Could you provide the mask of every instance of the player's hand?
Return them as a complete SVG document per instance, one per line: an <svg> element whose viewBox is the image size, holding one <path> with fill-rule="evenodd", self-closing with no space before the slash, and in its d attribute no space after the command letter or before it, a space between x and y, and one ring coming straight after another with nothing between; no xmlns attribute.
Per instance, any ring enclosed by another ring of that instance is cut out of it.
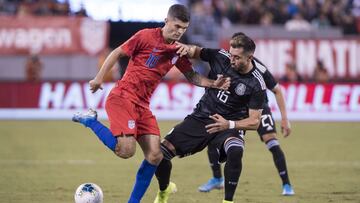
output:
<svg viewBox="0 0 360 203"><path fill-rule="evenodd" d="M89 81L90 89L92 93L94 93L99 89L103 90L101 89L103 89L101 85L102 83L102 82L96 79L92 79L94 80Z"/></svg>
<svg viewBox="0 0 360 203"><path fill-rule="evenodd" d="M221 131L223 131L229 129L229 121L225 119L220 115L219 114L215 114L210 116L208 116L216 122L205 126L207 130L207 132L211 134L214 133Z"/></svg>
<svg viewBox="0 0 360 203"><path fill-rule="evenodd" d="M177 50L176 55L177 53L180 57L185 56L190 52L190 46L177 42L176 43L175 41Z"/></svg>
<svg viewBox="0 0 360 203"><path fill-rule="evenodd" d="M291 128L289 120L285 119L286 120L282 120L281 123L281 131L283 135L285 138L289 136L291 132Z"/></svg>
<svg viewBox="0 0 360 203"><path fill-rule="evenodd" d="M213 88L221 89L222 90L228 90L229 86L230 88L231 81L230 77L226 77L226 79L223 75L219 74L218 74L216 79L213 84Z"/></svg>

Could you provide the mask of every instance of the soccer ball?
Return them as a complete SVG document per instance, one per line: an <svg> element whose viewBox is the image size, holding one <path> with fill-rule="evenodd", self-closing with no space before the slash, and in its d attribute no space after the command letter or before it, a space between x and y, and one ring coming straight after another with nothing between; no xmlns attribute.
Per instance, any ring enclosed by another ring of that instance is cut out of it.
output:
<svg viewBox="0 0 360 203"><path fill-rule="evenodd" d="M82 184L77 188L74 196L75 200L75 203L103 203L103 193L100 187L97 185L93 183L85 183L83 184Z"/></svg>

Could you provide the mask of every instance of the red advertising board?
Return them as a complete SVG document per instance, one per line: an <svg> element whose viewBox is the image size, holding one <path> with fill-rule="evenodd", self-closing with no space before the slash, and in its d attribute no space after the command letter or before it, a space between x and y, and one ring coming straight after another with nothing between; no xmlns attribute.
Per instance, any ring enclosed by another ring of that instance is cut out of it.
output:
<svg viewBox="0 0 360 203"><path fill-rule="evenodd" d="M353 38L351 39L331 39L333 40L326 39L308 40L296 39L292 40L288 39L256 39L256 47L255 56L268 66L268 67L275 76L280 77L285 74L285 68L287 64L293 63L295 64L300 75L304 76L308 78L312 78L317 61L321 59L331 78L347 78L360 79L360 38ZM221 47L228 48L228 39L223 39L221 42Z"/></svg>
<svg viewBox="0 0 360 203"><path fill-rule="evenodd" d="M112 82L105 84L103 90L93 94L89 90L89 85L85 82L60 82L28 83L6 83L2 82L0 85L0 119L70 119L72 115L75 111L84 110L88 108L94 108L100 111L100 118L106 118L104 107L105 98L113 86ZM345 84L282 84L289 114L291 120L345 121L360 121L360 83L350 83ZM175 120L182 119L189 114L204 92L203 88L196 87L188 83L161 83L155 91L151 101L151 108L158 119L166 119ZM273 111L275 118L279 118L279 111L277 107L275 99L272 93L268 92L269 100L269 104Z"/></svg>
<svg viewBox="0 0 360 203"><path fill-rule="evenodd" d="M97 54L107 46L108 32L108 24L103 21L95 21L88 18L76 17L29 17L23 18L0 16L0 54L26 54L30 53L51 54L66 54L79 53L92 55Z"/></svg>

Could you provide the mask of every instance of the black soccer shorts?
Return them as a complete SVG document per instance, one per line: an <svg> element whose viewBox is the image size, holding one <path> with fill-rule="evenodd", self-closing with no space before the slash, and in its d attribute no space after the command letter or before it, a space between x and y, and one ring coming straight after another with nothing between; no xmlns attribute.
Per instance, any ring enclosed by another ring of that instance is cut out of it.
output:
<svg viewBox="0 0 360 203"><path fill-rule="evenodd" d="M227 138L232 137L239 137L239 130L234 129L230 129L220 132L212 134L207 133L205 127L206 125L215 122L210 119L203 119L199 118L189 115L179 124L174 127L165 138L168 141L174 146L176 151L176 155L180 157L180 158L194 154L201 151L212 141L216 143L223 143Z"/></svg>
<svg viewBox="0 0 360 203"><path fill-rule="evenodd" d="M261 138L264 134L272 133L276 133L276 127L275 122L270 109L269 106L268 106L264 108L262 112L260 124L258 129L257 130L258 133Z"/></svg>
<svg viewBox="0 0 360 203"><path fill-rule="evenodd" d="M217 136L209 143L209 147L214 148L215 148L219 155L219 163L223 163L226 162L227 158L227 155L224 148L224 144L227 138L232 137L238 138L242 141L243 145L243 149L244 151L245 143L244 138L246 130L237 130L233 132L232 133L231 135L223 136Z"/></svg>

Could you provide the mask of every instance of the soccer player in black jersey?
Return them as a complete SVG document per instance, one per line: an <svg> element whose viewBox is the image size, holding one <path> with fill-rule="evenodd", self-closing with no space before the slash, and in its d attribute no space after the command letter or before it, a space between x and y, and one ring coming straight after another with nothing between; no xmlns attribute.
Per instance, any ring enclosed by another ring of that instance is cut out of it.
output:
<svg viewBox="0 0 360 203"><path fill-rule="evenodd" d="M156 176L159 182L160 191L158 193L154 203L166 203L170 193L176 191L176 185L170 182L171 164L171 159L175 156L183 157L191 155L202 150L210 143L214 144L219 150L219 161L226 161L224 170L225 182L225 194L223 203L229 203L233 202L233 198L241 172L242 166L242 157L244 145L243 135L245 130L257 130L260 123L262 110L265 104L266 92L266 85L262 75L256 67L257 64L253 62L253 56L255 49L255 44L252 39L244 35L235 35L230 41L230 52L224 50L200 48L195 46L189 46L189 56L202 59L210 64L211 69L208 77L212 79L218 78L218 74L231 78L231 84L228 91L219 91L211 88L207 88L205 93L197 105L192 114L188 115L182 122L173 128L161 143L161 147L164 157L157 169Z"/></svg>
<svg viewBox="0 0 360 203"><path fill-rule="evenodd" d="M259 128L257 130L261 140L265 143L267 147L272 154L275 165L279 173L282 183L283 190L282 193L284 195L294 195L294 191L290 183L287 169L285 156L276 137L276 131L275 124L270 108L268 104L268 99L266 96L266 104L263 109ZM254 58L253 63L255 63L255 66L261 74L265 82L267 89L271 90L274 94L281 113L281 130L285 138L290 135L291 130L289 121L287 117L287 114L285 102L280 85L277 82L271 73L258 59ZM221 165L218 160L219 160L219 154L216 146L209 143L207 151L211 168L212 169L213 177L206 183L200 186L199 189L200 192L208 192L214 189L219 189L223 188L224 182L221 171Z"/></svg>

